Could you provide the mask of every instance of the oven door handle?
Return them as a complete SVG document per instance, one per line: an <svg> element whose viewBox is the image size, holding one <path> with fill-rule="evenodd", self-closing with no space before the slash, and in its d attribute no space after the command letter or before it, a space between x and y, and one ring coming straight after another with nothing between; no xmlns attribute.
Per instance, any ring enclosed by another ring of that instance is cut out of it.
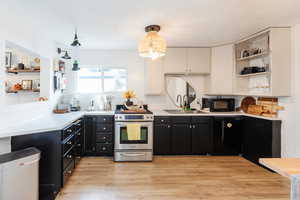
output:
<svg viewBox="0 0 300 200"><path fill-rule="evenodd" d="M143 156L146 154L144 153L123 153L120 155L130 157Z"/></svg>

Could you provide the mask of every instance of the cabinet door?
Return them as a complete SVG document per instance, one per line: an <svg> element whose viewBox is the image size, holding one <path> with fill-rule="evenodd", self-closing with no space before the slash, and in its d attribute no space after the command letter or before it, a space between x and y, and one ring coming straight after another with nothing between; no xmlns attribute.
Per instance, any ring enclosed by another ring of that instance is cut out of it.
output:
<svg viewBox="0 0 300 200"><path fill-rule="evenodd" d="M210 120L205 120L202 122L200 122L196 124L193 124L192 133L192 153L195 154L211 154L213 149L213 138L212 125L212 121Z"/></svg>
<svg viewBox="0 0 300 200"><path fill-rule="evenodd" d="M96 135L95 122L95 118L93 117L85 117L85 125L84 123L85 131L85 135L84 133L85 139L85 145L84 143L85 154L89 155L94 153L96 149Z"/></svg>
<svg viewBox="0 0 300 200"><path fill-rule="evenodd" d="M253 162L258 163L259 155L262 144L263 146L263 141L261 141L258 131L261 131L258 129L262 128L263 131L264 129L264 127L259 127L261 126L257 124L258 120L254 118L248 118L248 117L244 119L243 124L243 156L247 159Z"/></svg>
<svg viewBox="0 0 300 200"><path fill-rule="evenodd" d="M166 54L166 55L164 58L164 73L171 74L182 74L187 73L187 49L185 48L168 48Z"/></svg>
<svg viewBox="0 0 300 200"><path fill-rule="evenodd" d="M191 144L191 125L189 124L173 124L172 127L172 154L179 155L187 155L192 153Z"/></svg>
<svg viewBox="0 0 300 200"><path fill-rule="evenodd" d="M145 95L162 95L164 92L164 82L163 65L162 58L159 58L155 60L148 60L150 59L145 60Z"/></svg>
<svg viewBox="0 0 300 200"><path fill-rule="evenodd" d="M188 69L189 73L196 74L208 74L210 73L211 59L211 48L188 48L187 51L187 55Z"/></svg>
<svg viewBox="0 0 300 200"><path fill-rule="evenodd" d="M234 48L233 45L228 45L224 46L212 48L211 53L211 71L210 76L207 77L206 89L206 93L211 94L232 94L233 92L233 74L234 62L233 64L234 58L234 51L233 53Z"/></svg>
<svg viewBox="0 0 300 200"><path fill-rule="evenodd" d="M171 154L171 125L167 124L158 124L154 126L154 154L157 155L167 155Z"/></svg>

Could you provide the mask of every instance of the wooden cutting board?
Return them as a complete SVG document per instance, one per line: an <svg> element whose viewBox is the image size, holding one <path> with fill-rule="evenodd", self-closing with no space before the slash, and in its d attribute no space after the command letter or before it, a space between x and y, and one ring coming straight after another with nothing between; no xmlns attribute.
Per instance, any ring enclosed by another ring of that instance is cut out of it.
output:
<svg viewBox="0 0 300 200"><path fill-rule="evenodd" d="M255 115L261 115L264 111L264 107L260 105L249 105L247 111L247 113Z"/></svg>

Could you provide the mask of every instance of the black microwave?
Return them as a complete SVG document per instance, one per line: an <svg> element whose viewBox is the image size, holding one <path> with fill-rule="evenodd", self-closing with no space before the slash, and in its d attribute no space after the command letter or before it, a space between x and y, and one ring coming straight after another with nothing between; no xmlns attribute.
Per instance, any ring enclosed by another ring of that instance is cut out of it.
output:
<svg viewBox="0 0 300 200"><path fill-rule="evenodd" d="M235 99L231 98L202 98L202 109L208 108L210 111L211 112L231 112L235 111Z"/></svg>

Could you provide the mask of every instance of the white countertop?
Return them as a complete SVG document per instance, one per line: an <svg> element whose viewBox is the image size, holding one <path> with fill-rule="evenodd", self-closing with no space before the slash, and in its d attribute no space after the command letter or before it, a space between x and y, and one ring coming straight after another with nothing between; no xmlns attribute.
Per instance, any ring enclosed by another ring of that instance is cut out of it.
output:
<svg viewBox="0 0 300 200"><path fill-rule="evenodd" d="M1 124L0 131L0 138L22 135L37 133L59 130L64 128L74 121L86 115L114 115L114 111L95 111L91 112L83 111L73 112L64 114L60 114L48 113L44 115L41 115L31 119L22 120L18 119L15 123L5 123ZM241 112L211 112L207 113L175 114L170 114L165 111L161 110L155 110L153 112L155 116L248 116L253 117L270 120L281 120L278 118L272 118L252 115Z"/></svg>
<svg viewBox="0 0 300 200"><path fill-rule="evenodd" d="M58 114L50 113L28 120L28 119L23 121L18 119L15 124L7 124L3 123L0 128L0 138L29 134L45 132L51 131L60 130L64 128L74 121L84 116L85 115L114 115L114 112L110 111L98 111L88 112L80 111L78 112L73 112L62 114Z"/></svg>
<svg viewBox="0 0 300 200"><path fill-rule="evenodd" d="M249 114L242 112L210 112L192 113L180 113L172 114L167 112L163 110L154 110L153 113L156 116L213 116L247 116L252 117L269 120L282 120L279 118L275 118L260 116Z"/></svg>

